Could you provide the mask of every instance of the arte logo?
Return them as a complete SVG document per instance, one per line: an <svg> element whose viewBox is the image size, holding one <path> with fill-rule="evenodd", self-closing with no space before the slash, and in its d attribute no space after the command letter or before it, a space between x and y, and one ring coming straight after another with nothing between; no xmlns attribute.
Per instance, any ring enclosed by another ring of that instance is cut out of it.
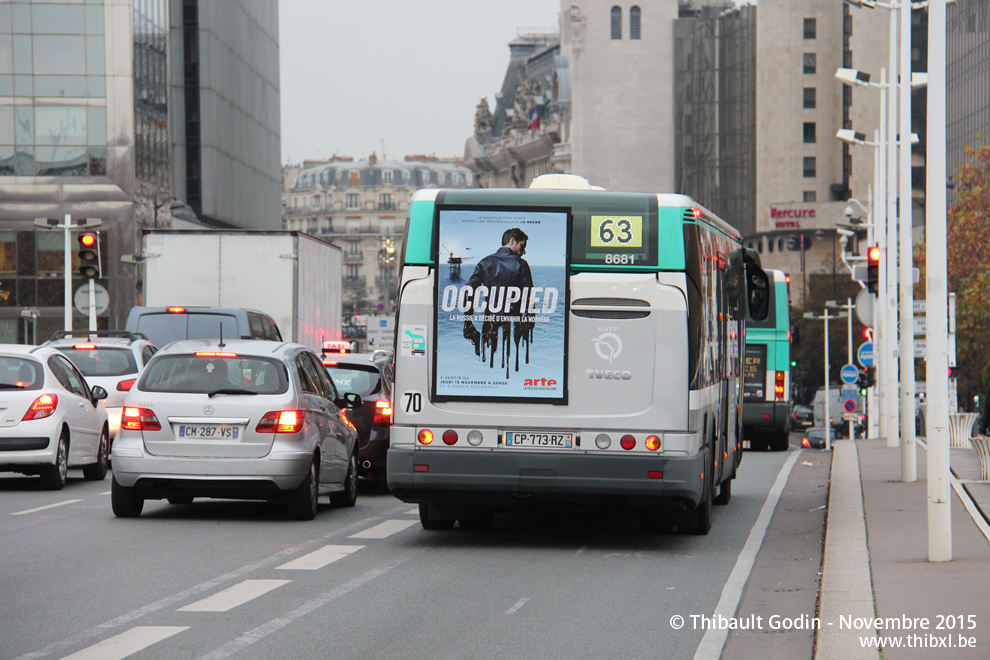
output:
<svg viewBox="0 0 990 660"><path fill-rule="evenodd" d="M591 340L595 345L595 350L599 357L608 360L609 364L612 364L614 359L621 354L623 346L622 340L615 334L610 332L606 332Z"/></svg>
<svg viewBox="0 0 990 660"><path fill-rule="evenodd" d="M523 384L524 386L541 387L551 387L557 385L557 381L553 379L541 378L535 378L531 379L525 379Z"/></svg>

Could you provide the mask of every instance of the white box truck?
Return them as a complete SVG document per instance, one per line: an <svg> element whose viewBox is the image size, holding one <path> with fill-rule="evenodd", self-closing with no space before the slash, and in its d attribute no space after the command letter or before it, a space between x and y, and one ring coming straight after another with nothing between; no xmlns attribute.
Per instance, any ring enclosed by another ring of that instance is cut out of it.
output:
<svg viewBox="0 0 990 660"><path fill-rule="evenodd" d="M341 338L342 316L342 264L340 248L314 236L293 231L224 230L144 230L142 248L144 306L165 306L247 308L265 312L276 322L284 340L306 345L319 354L324 341Z"/></svg>

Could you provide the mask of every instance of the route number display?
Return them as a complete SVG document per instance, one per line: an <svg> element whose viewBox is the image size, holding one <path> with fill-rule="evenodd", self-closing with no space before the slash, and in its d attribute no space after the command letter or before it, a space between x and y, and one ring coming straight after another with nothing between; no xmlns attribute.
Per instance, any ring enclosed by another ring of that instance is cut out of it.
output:
<svg viewBox="0 0 990 660"><path fill-rule="evenodd" d="M642 216L593 216L591 218L591 230L590 243L591 247L608 248L641 248L643 243L642 228L643 221Z"/></svg>

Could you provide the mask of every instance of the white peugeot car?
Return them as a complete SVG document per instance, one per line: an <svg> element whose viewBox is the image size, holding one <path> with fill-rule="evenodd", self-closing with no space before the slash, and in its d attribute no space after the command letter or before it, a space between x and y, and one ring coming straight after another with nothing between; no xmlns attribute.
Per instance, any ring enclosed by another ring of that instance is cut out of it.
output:
<svg viewBox="0 0 990 660"><path fill-rule="evenodd" d="M107 474L109 438L107 415L99 401L107 396L105 389L99 386L89 387L85 379L66 357L53 348L18 345L0 345L0 470L40 476L45 489L58 490L65 486L68 468L82 467L85 479L102 480Z"/></svg>
<svg viewBox="0 0 990 660"><path fill-rule="evenodd" d="M340 409L360 407L362 399L356 394L339 395L317 356L303 345L270 341L205 339L174 342L154 356L126 397L120 430L112 449L113 473L111 500L114 514L119 517L140 516L145 499L166 499L173 504L187 504L197 497L256 499L285 502L290 518L306 520L316 517L318 496L326 494L335 506L354 506L357 496L357 433Z"/></svg>
<svg viewBox="0 0 990 660"><path fill-rule="evenodd" d="M103 404L107 411L111 444L118 430L124 400L127 392L136 381L142 369L158 349L143 334L124 331L59 331L54 334L52 339L41 345L54 347L67 356L85 377L90 386L99 385L109 393Z"/></svg>

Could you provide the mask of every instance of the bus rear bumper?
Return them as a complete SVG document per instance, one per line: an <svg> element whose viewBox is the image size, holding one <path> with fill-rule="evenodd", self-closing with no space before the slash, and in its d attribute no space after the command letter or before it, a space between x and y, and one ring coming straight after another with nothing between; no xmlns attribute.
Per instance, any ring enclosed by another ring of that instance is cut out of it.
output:
<svg viewBox="0 0 990 660"><path fill-rule="evenodd" d="M756 431L773 431L790 430L790 407L788 402L752 402L744 401L742 409L742 419L744 427Z"/></svg>
<svg viewBox="0 0 990 660"><path fill-rule="evenodd" d="M603 455L581 453L552 455L525 450L513 451L417 450L410 447L392 446L388 452L387 481L390 492L404 502L449 505L486 506L505 509L513 509L541 503L612 503L634 507L683 509L685 505L697 505L703 493L704 454L688 457Z"/></svg>

